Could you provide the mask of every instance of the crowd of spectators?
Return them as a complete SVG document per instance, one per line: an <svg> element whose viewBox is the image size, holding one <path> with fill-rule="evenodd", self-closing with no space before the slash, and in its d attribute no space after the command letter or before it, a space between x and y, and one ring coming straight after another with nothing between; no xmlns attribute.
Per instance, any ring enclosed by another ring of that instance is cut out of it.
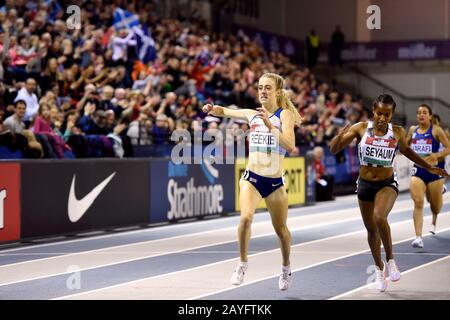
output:
<svg viewBox="0 0 450 320"><path fill-rule="evenodd" d="M297 155L303 147L325 146L342 125L367 119L368 115L361 102L352 98L351 94L338 92L328 83L321 81L306 67L294 65L287 57L275 52L266 52L243 33L226 36L208 32L200 19L181 20L174 17L170 19L158 17L153 1L134 1L110 0L78 1L81 8L81 28L68 29L65 1L50 0L42 1L7 0L0 10L0 146L24 147L26 157L62 158L67 157L133 157L135 145L145 145L163 149L170 144L171 133L176 129L202 129L248 128L247 124L209 117L201 111L201 106L210 98L216 103L237 108L257 108L258 102L256 82L264 72L273 72L284 75L292 100L307 121L296 130ZM149 31L154 41L154 55L147 61L139 56L135 34L132 28L115 28L113 16L116 8L121 8L139 16L141 30Z"/></svg>

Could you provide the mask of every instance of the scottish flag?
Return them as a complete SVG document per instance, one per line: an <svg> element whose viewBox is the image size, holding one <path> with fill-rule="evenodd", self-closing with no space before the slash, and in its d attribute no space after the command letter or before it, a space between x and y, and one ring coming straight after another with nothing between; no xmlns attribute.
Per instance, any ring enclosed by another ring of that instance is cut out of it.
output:
<svg viewBox="0 0 450 320"><path fill-rule="evenodd" d="M120 8L116 8L114 11L113 16L113 25L115 29L125 28L129 29L139 25L139 20L138 16L126 10L124 10Z"/></svg>
<svg viewBox="0 0 450 320"><path fill-rule="evenodd" d="M44 3L47 8L50 8L49 13L47 19L48 22L53 23L54 23L58 14L62 11L62 7L61 6L57 0L45 0Z"/></svg>
<svg viewBox="0 0 450 320"><path fill-rule="evenodd" d="M136 53L138 57L143 63L147 63L153 61L157 58L156 49L154 40L149 33L147 28L136 27L132 27L135 35L136 43L137 41L136 48Z"/></svg>

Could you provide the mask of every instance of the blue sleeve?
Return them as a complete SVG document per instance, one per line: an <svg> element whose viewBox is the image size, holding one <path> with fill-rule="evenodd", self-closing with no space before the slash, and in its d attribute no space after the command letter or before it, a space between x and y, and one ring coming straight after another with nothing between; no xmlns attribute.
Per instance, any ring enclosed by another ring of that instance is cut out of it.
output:
<svg viewBox="0 0 450 320"><path fill-rule="evenodd" d="M79 119L77 127L78 126L83 132L87 133L90 132L94 124L92 118L89 116L84 115Z"/></svg>

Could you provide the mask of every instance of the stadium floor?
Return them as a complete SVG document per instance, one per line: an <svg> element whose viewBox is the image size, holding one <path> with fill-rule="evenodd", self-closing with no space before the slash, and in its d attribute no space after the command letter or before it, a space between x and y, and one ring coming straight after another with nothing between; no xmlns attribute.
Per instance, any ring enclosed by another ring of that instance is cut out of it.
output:
<svg viewBox="0 0 450 320"><path fill-rule="evenodd" d="M427 234L431 219L429 204L424 208L424 249L413 249L410 244L414 236L412 217L412 202L407 192L400 195L389 217L394 245L394 255L402 274L401 280L395 283L389 282L386 293L380 293L370 287L370 282L374 277L373 263L366 239L366 234L354 195L338 197L336 201L317 204L313 206L290 209L288 223L292 236L291 264L293 271L293 283L289 291L281 292L278 288L278 275L280 268L281 255L268 212L262 212L255 215L249 250L249 267L244 283L238 287L232 286L229 280L238 258L238 246L236 240L238 215L93 236L85 236L74 239L41 244L30 244L19 247L0 250L0 299L79 299L96 300L100 299L217 300L247 300L364 299L450 299L450 191L444 195L444 206L438 220L437 235Z"/></svg>

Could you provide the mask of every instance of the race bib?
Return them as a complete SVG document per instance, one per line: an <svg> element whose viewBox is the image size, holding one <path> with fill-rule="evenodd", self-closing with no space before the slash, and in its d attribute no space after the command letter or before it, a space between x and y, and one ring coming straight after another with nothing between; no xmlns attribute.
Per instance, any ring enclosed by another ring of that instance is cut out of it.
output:
<svg viewBox="0 0 450 320"><path fill-rule="evenodd" d="M432 153L432 140L430 139L413 139L412 143L411 144L411 148L414 152L423 157L423 156L427 156Z"/></svg>
<svg viewBox="0 0 450 320"><path fill-rule="evenodd" d="M253 151L262 151L275 150L277 146L277 144L275 136L269 132L251 132L250 135L249 142L250 150Z"/></svg>
<svg viewBox="0 0 450 320"><path fill-rule="evenodd" d="M365 149L363 153L363 161L371 164L383 166L391 166L392 160L395 156L396 140L392 139L386 139L370 137L367 137L365 144Z"/></svg>

